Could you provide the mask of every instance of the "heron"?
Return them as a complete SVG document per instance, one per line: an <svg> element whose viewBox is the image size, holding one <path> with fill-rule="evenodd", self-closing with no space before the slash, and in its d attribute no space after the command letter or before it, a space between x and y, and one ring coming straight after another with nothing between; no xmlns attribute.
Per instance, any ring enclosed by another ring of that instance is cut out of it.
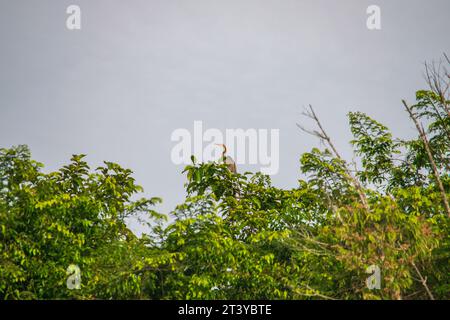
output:
<svg viewBox="0 0 450 320"><path fill-rule="evenodd" d="M236 163L235 162L231 157L226 155L227 149L226 145L224 144L215 144L222 147L223 147L222 158L221 156L221 161L226 164L227 168L233 173L237 173Z"/></svg>

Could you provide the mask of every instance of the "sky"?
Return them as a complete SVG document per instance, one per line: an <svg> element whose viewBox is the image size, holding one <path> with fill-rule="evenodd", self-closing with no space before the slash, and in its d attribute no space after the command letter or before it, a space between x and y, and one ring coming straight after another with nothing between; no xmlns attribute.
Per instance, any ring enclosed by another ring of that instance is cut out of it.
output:
<svg viewBox="0 0 450 320"><path fill-rule="evenodd" d="M194 120L202 121L204 127L222 130L238 128L279 129L279 171L271 177L276 187L295 188L300 177L299 156L320 144L316 139L301 132L295 123L312 125L300 115L303 107L311 104L338 148L347 159L352 159L347 115L348 111L362 111L388 126L396 137L408 137L416 134L402 107L401 98L413 103L415 91L426 87L423 75L423 62L441 58L444 52L450 53L449 30L450 0L371 0L127 0L39 0L0 0L0 147L28 144L35 159L44 163L46 171L55 170L68 162L72 154L85 153L89 164L95 168L105 160L115 162L134 171L134 176L148 197L159 196L165 201L155 209L167 214L185 198L183 166L174 164L170 155L175 144L170 135L181 127L193 132ZM81 10L81 30L71 30L66 27L66 8L76 4ZM369 30L366 25L368 5L380 6L381 30ZM130 226L137 234L144 230L135 221L130 221ZM240 165L237 171L258 170L255 165Z"/></svg>

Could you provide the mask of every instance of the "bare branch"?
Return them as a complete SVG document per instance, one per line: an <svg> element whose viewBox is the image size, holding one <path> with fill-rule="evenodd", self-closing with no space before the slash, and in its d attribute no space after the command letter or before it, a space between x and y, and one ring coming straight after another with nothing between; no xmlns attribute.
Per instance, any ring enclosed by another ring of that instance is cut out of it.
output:
<svg viewBox="0 0 450 320"><path fill-rule="evenodd" d="M448 54L444 53L443 54L447 62L450 64L450 60L447 55Z"/></svg>
<svg viewBox="0 0 450 320"><path fill-rule="evenodd" d="M420 279L420 283L421 282L430 298L430 300L435 300L435 299L431 291L426 283L427 279L423 277L419 270L413 261L412 263L411 263L418 275Z"/></svg>
<svg viewBox="0 0 450 320"><path fill-rule="evenodd" d="M442 65L444 61L440 60L439 62L434 62L429 63L425 62L425 79L431 91L435 92L440 98L440 104L450 118L450 107L448 103L449 98L448 95L450 88L450 76L446 67ZM448 63L450 63L448 57L444 53L444 56Z"/></svg>
<svg viewBox="0 0 450 320"><path fill-rule="evenodd" d="M431 149L424 129L417 119L412 110L407 104L405 100L402 100L402 104L403 103L410 117L413 121L420 136L424 144L430 163L432 167L435 178L440 191L443 202L448 215L450 218L450 208L444 187L440 178L439 172L435 163Z"/></svg>
<svg viewBox="0 0 450 320"><path fill-rule="evenodd" d="M309 105L309 109L302 113L302 114L311 119L315 121L316 124L320 131L310 130L305 129L301 126L297 124L298 127L304 131L318 137L328 145L332 150L336 158L338 158L344 164L344 168L346 173L346 178L349 183L354 186L365 209L369 211L369 207L366 196L362 187L359 181L352 175L351 171L343 159L340 155L333 143L331 139L326 132L321 123L312 106L313 105Z"/></svg>

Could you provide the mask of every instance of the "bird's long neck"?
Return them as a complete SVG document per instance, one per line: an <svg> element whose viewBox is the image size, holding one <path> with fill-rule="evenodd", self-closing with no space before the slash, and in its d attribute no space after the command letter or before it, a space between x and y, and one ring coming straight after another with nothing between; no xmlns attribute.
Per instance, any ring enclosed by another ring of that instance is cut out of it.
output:
<svg viewBox="0 0 450 320"><path fill-rule="evenodd" d="M224 159L227 151L227 149L226 145L223 144L223 146L222 144L223 148L222 156Z"/></svg>

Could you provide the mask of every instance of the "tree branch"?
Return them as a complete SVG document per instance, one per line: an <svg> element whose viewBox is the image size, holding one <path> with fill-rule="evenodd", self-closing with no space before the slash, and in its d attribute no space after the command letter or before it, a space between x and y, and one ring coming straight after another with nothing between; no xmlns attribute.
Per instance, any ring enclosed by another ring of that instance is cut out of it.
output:
<svg viewBox="0 0 450 320"><path fill-rule="evenodd" d="M333 143L331 139L326 132L321 123L312 106L313 105L309 105L309 109L302 113L302 114L311 119L315 121L320 131L313 130L308 130L298 124L296 125L304 131L317 137L326 142L333 152L336 157L344 163L344 167L346 174L346 178L349 183L354 186L359 196L361 202L365 209L369 212L369 207L367 199L363 189L360 183L355 176L353 176L350 170L340 155Z"/></svg>
<svg viewBox="0 0 450 320"><path fill-rule="evenodd" d="M402 104L403 103L410 117L413 121L420 136L424 144L430 163L431 164L436 181L441 194L442 199L448 216L450 217L450 208L449 204L444 187L440 178L439 172L433 157L432 153L425 131L422 126L419 122L409 106L407 104L405 100L402 100Z"/></svg>
<svg viewBox="0 0 450 320"><path fill-rule="evenodd" d="M427 284L426 283L427 279L423 277L419 270L413 261L412 263L411 263L418 275L419 275L420 281L424 287L428 294L430 298L430 300L435 300L435 299Z"/></svg>

